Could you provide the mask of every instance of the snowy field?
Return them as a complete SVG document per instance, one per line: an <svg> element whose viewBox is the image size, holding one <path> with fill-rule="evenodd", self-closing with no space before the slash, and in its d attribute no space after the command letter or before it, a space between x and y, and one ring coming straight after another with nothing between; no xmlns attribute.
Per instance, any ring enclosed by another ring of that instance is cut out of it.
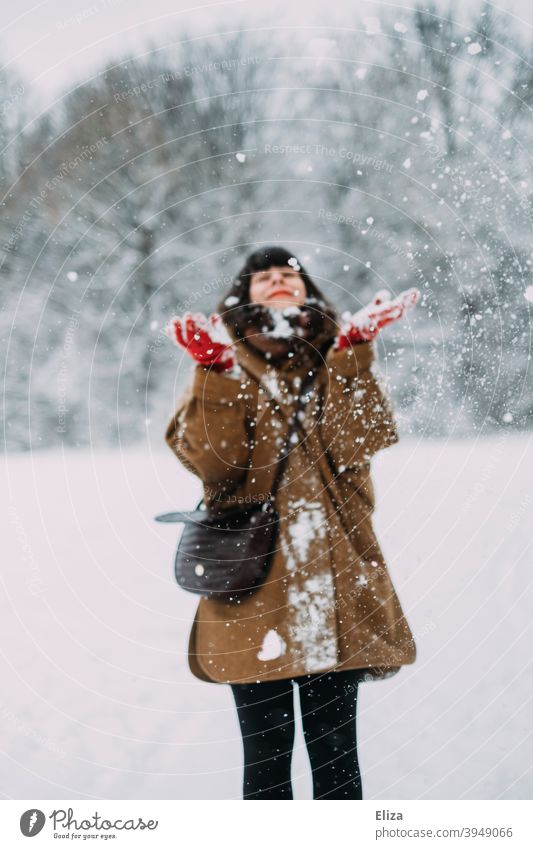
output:
<svg viewBox="0 0 533 849"><path fill-rule="evenodd" d="M154 451L138 449L114 453L40 453L10 457L4 464L1 609L2 685L0 704L2 743L0 792L4 798L173 798L234 799L240 795L241 745L229 686L200 683L189 674L184 651L196 599L176 588L171 568L177 527L154 524L154 513L195 504L199 484L179 467L168 448ZM358 712L358 734L365 799L531 799L533 795L533 547L532 437L503 435L482 441L402 441L373 460L377 496L376 527L399 596L417 641L418 661L389 680L361 684ZM311 798L304 743L299 735L293 768L297 798Z"/></svg>

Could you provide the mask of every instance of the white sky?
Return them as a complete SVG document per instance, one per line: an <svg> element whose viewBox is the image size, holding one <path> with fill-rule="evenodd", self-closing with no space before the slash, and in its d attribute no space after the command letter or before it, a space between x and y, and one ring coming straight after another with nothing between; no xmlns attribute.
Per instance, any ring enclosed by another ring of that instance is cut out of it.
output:
<svg viewBox="0 0 533 849"><path fill-rule="evenodd" d="M260 26L272 21L278 24L328 25L334 23L353 26L357 17L379 16L380 9L398 9L398 20L402 20L402 8L410 7L416 0L400 0L396 3L371 0L274 0L206 0L195 3L191 0L18 0L4 6L0 31L0 58L20 71L24 79L44 95L45 101L53 98L62 90L91 75L108 57L120 58L129 48L140 53L149 39L161 44L171 44L184 23L188 31L200 29L204 32L213 32L245 26ZM495 7L517 16L524 21L524 31L533 31L533 0L500 0ZM458 0L454 17L464 21L470 7L479 8L482 0ZM450 0L439 0L438 7L444 16L450 6Z"/></svg>

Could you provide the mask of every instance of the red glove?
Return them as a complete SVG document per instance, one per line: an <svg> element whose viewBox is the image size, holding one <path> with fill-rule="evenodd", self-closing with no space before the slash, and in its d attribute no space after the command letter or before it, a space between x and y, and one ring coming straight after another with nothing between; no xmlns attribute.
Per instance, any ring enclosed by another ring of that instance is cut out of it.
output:
<svg viewBox="0 0 533 849"><path fill-rule="evenodd" d="M194 313L187 312L181 317L173 318L167 328L167 334L179 345L184 348L195 361L203 366L212 368L218 371L224 371L234 368L235 362L233 343L219 315L215 313L207 318L201 313Z"/></svg>
<svg viewBox="0 0 533 849"><path fill-rule="evenodd" d="M335 349L340 350L348 347L355 343L372 340L383 327L401 318L407 310L411 309L418 301L420 297L420 291L414 287L401 293L395 299L391 300L389 294L386 290L379 292L369 304L354 314L344 313L342 317L345 321L335 343Z"/></svg>

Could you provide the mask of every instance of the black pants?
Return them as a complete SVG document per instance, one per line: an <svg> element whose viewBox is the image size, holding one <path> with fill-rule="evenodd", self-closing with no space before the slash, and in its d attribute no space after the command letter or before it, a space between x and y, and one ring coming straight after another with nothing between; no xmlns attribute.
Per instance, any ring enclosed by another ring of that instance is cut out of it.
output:
<svg viewBox="0 0 533 849"><path fill-rule="evenodd" d="M290 773L294 735L293 681L298 687L304 735L312 771L314 799L362 799L362 787L357 754L356 715L358 685L361 678L361 669L303 676L285 680L231 685L237 708L244 748L244 766L243 799L293 799Z"/></svg>

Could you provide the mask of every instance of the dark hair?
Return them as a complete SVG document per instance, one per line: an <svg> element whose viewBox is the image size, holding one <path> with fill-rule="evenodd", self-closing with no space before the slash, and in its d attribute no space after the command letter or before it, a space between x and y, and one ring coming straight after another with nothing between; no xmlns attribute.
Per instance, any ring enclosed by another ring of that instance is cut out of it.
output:
<svg viewBox="0 0 533 849"><path fill-rule="evenodd" d="M249 294L251 277L254 273L267 270L273 266L291 266L298 272L304 283L306 291L306 297L304 307L308 307L315 333L330 327L334 328L337 322L336 311L323 295L294 254L279 246L268 246L257 250L247 257L235 280L217 308L225 324L233 329L238 338L245 339L244 329L255 323L264 311L259 305L251 304Z"/></svg>

